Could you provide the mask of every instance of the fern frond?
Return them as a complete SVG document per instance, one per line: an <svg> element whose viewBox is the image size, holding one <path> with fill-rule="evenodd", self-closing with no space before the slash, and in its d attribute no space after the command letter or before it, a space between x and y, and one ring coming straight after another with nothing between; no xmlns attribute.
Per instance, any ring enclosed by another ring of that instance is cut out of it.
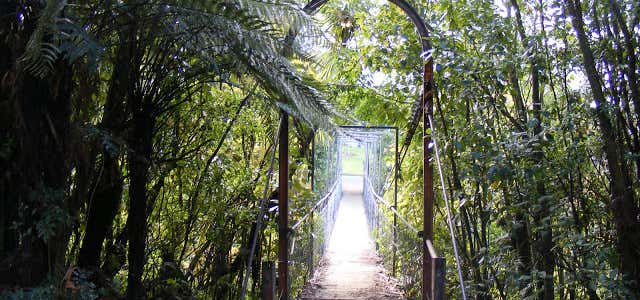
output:
<svg viewBox="0 0 640 300"><path fill-rule="evenodd" d="M191 47L206 49L208 51L200 51L201 59L213 61L226 57L255 75L264 87L276 94L284 101L279 106L291 113L298 114L300 118L315 127L333 131L335 127L335 120L340 119L351 120L337 111L323 96L318 90L305 84L289 61L281 55L282 43L267 30L256 30L257 23L251 22L251 14L238 6L221 6L221 11L205 12L183 11L178 7L172 8L175 16L181 18L167 25L177 31L177 36L183 36L182 42L186 43ZM194 36L194 28L200 28Z"/></svg>
<svg viewBox="0 0 640 300"><path fill-rule="evenodd" d="M36 27L29 39L27 43L25 52L19 60L24 70L39 78L43 78L47 76L53 68L55 62L62 56L70 63L72 63L81 57L88 56L90 68L96 68L98 55L103 52L102 46L87 32L68 18L61 18L60 16L67 5L67 1L63 0L48 0L46 5L38 19Z"/></svg>
<svg viewBox="0 0 640 300"><path fill-rule="evenodd" d="M231 0L239 5L239 8L254 16L258 16L268 22L276 26L280 26L287 25L288 28L283 28L283 33L290 29L298 31L305 27L314 27L314 20L299 7L294 1L282 0Z"/></svg>
<svg viewBox="0 0 640 300"><path fill-rule="evenodd" d="M36 26L27 43L25 52L19 60L24 70L37 77L42 78L46 77L53 68L54 63L58 58L60 51L55 43L55 39L58 33L56 19L66 5L68 1L60 0L48 0L45 7L39 17ZM51 34L54 38L54 44L44 38Z"/></svg>
<svg viewBox="0 0 640 300"><path fill-rule="evenodd" d="M98 58L104 51L103 46L90 34L80 26L78 24L67 18L62 18L58 20L59 36L60 44L59 48L64 57L69 63L73 63L77 60L83 57L87 57L89 68L94 70L97 66Z"/></svg>

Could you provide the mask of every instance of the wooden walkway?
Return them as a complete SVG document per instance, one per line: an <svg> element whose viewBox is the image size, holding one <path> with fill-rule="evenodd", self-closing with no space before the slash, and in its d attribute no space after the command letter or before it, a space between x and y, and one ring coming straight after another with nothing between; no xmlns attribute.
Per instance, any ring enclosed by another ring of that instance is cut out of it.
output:
<svg viewBox="0 0 640 300"><path fill-rule="evenodd" d="M381 263L381 259L376 253L373 241L369 235L362 197L363 176L343 176L343 195L329 247L316 272L301 294L299 299L404 299L393 279L386 275Z"/></svg>

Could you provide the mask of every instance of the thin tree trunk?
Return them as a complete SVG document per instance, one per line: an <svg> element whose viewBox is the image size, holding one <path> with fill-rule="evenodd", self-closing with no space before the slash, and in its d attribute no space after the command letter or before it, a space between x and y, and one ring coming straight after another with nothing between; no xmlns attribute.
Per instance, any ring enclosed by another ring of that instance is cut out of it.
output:
<svg viewBox="0 0 640 300"><path fill-rule="evenodd" d="M128 255L127 300L146 299L146 293L142 280L146 259L145 255L147 226L147 185L149 178L149 169L151 160L154 119L152 112L151 100L144 96L137 85L141 83L141 71L139 67L141 63L143 52L137 45L138 26L136 18L137 11L130 11L130 25L127 43L131 45L128 55L132 66L127 89L127 105L131 118L131 128L128 142L130 151L127 155L127 162L129 173L129 210L126 223L129 243L128 248Z"/></svg>
<svg viewBox="0 0 640 300"><path fill-rule="evenodd" d="M596 63L585 32L580 1L576 0L566 0L568 11L569 11L582 55L586 75L589 83L596 107L596 113L603 141L603 148L607 162L608 173L610 177L611 195L611 203L610 208L614 217L615 226L617 234L617 249L620 255L620 269L627 280L635 280L636 284L631 286L631 290L636 297L640 296L637 285L640 280L640 224L637 218L638 214L638 209L632 189L632 185L627 166L620 152L624 150L623 145L617 140L610 117L607 111L609 105L602 90L601 79L596 68Z"/></svg>
<svg viewBox="0 0 640 300"><path fill-rule="evenodd" d="M554 294L553 278L555 265L553 254L551 250L553 248L552 231L549 215L549 200L545 197L546 191L544 179L537 176L535 178L535 186L536 192L534 201L538 201L540 206L539 210L535 212L534 220L540 223L537 230L535 243L537 251L536 268L545 272L544 278L539 279L537 285L539 289L538 294L538 300L553 300ZM533 129L533 139L539 139L542 131L542 96L540 86L540 65L538 61L538 47L533 40L526 35L519 5L517 0L511 0L511 3L515 10L516 26L524 49L528 52L531 78L532 100L532 112L536 123ZM542 169L544 164L544 157L543 150L540 143L535 143L532 150L531 160L535 168ZM523 111L522 114L525 115L527 111Z"/></svg>
<svg viewBox="0 0 640 300"><path fill-rule="evenodd" d="M202 184L210 166L222 147L231 129L234 125L244 107L249 103L254 91L251 91L248 95L244 97L237 109L233 117L225 129L225 130L220 138L214 151L209 157L204 167L200 173L194 192L189 201L191 206L193 207L199 196ZM186 221L186 228L183 241L183 246L178 261L182 261L186 250L188 241L196 215L193 208L189 210L189 215Z"/></svg>

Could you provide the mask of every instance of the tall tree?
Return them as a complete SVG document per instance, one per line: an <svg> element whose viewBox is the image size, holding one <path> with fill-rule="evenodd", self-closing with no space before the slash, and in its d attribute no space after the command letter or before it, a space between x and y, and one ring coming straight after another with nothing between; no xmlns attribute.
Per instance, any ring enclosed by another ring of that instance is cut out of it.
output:
<svg viewBox="0 0 640 300"><path fill-rule="evenodd" d="M628 280L636 282L631 285L631 290L639 297L637 285L640 280L640 239L640 221L637 217L639 212L632 187L632 183L627 164L622 154L625 147L616 137L609 111L611 105L605 97L602 86L602 80L596 67L596 63L585 30L581 4L579 0L566 0L567 9L572 18L573 27L575 31L583 61L585 71L594 100L595 109L603 144L603 149L607 162L611 192L611 202L609 206L615 222L617 235L617 246L620 256L619 267Z"/></svg>

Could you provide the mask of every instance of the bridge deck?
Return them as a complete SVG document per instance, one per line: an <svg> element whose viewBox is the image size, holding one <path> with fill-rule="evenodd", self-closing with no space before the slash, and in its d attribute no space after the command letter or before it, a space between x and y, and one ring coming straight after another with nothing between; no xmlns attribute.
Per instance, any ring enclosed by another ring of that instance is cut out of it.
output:
<svg viewBox="0 0 640 300"><path fill-rule="evenodd" d="M369 233L363 203L362 191L363 181L362 176L345 176L342 183L343 195L331 240L327 251L311 281L307 285L301 295L300 299L403 299L393 279L387 276L381 264L381 259L376 253L374 245Z"/></svg>

